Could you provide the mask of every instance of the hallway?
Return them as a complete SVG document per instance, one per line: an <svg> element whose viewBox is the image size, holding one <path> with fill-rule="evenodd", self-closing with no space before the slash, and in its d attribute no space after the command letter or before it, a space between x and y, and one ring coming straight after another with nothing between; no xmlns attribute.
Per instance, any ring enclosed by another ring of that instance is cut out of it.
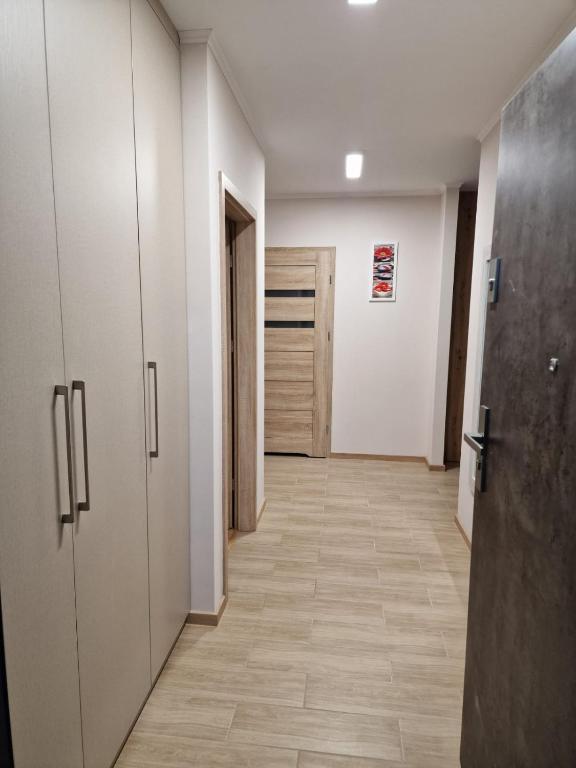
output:
<svg viewBox="0 0 576 768"><path fill-rule="evenodd" d="M458 760L468 584L469 552L455 525L458 474L431 472L421 463L266 457L266 507L257 533L237 537L230 548L230 601L218 628L187 626L118 762L116 768L213 768L457 768Z"/></svg>

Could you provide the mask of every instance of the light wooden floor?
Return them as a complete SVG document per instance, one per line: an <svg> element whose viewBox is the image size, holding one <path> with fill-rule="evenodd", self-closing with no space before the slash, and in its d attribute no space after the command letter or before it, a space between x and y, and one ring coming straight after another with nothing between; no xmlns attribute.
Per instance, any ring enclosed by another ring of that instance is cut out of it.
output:
<svg viewBox="0 0 576 768"><path fill-rule="evenodd" d="M431 473L421 464L269 457L266 461L267 507L257 533L236 538L230 551L230 604L218 628L186 627L119 761L118 768L398 768L457 768L458 759L469 560L468 550L454 524L458 473Z"/></svg>

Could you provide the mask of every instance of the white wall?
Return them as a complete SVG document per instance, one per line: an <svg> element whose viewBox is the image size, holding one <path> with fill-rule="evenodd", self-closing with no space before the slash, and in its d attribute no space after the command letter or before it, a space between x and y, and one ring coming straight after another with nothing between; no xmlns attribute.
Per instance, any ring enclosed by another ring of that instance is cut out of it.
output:
<svg viewBox="0 0 576 768"><path fill-rule="evenodd" d="M443 216L442 196L421 197L268 200L266 218L266 246L336 246L336 272L332 452L417 456L427 456L435 377L435 361L442 268L441 243ZM399 241L398 291L396 303L369 303L371 252L374 241Z"/></svg>
<svg viewBox="0 0 576 768"><path fill-rule="evenodd" d="M222 464L222 414L220 284L219 174L223 172L257 213L257 245L260 291L259 318L263 317L264 229L265 164L263 155L225 78L207 43L184 43L182 47L183 122L189 318L191 483L191 611L217 611L223 593ZM258 439L258 505L263 498L263 328L258 339L258 386L259 408Z"/></svg>
<svg viewBox="0 0 576 768"><path fill-rule="evenodd" d="M478 198L471 292L463 423L463 432L475 432L478 427L486 310L487 286L487 261L490 257L494 220L500 129L499 123L482 143L479 179ZM461 456L458 513L459 521L470 540L472 533L475 473L475 453L464 443Z"/></svg>

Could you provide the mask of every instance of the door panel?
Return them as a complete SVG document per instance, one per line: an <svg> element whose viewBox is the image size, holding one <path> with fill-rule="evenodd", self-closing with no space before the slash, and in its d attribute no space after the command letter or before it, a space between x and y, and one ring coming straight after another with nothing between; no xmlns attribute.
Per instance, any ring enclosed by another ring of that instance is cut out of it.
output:
<svg viewBox="0 0 576 768"><path fill-rule="evenodd" d="M76 590L85 768L103 768L111 765L150 687L149 612L143 370L134 144L129 3L118 0L46 0L47 45L57 225L59 244L64 340L68 381L82 380L86 382L87 422L91 500L91 510L80 512L75 531ZM79 497L83 493L82 444L75 443Z"/></svg>
<svg viewBox="0 0 576 768"><path fill-rule="evenodd" d="M313 266L270 266L266 267L265 274L266 290L314 290L316 282L316 268Z"/></svg>
<svg viewBox="0 0 576 768"><path fill-rule="evenodd" d="M314 329L304 328L265 328L265 352L298 351L314 351L314 344L315 338Z"/></svg>
<svg viewBox="0 0 576 768"><path fill-rule="evenodd" d="M315 314L315 298L298 298L284 297L282 298L266 298L265 303L265 313L267 321L313 321Z"/></svg>
<svg viewBox="0 0 576 768"><path fill-rule="evenodd" d="M284 452L308 452L312 451L313 429L313 411L270 411L265 412L265 451L272 451L277 450L279 445Z"/></svg>
<svg viewBox="0 0 576 768"><path fill-rule="evenodd" d="M335 249L270 248L266 250L265 357L265 432L274 431L275 437L266 439L266 451L271 452L300 452L319 457L328 455L330 442L332 371L332 343ZM303 436L296 437L277 433L270 422L278 412L289 412L310 410L312 417L311 430L302 444ZM310 387L295 389L296 382L301 387L305 381Z"/></svg>
<svg viewBox="0 0 576 768"><path fill-rule="evenodd" d="M576 37L573 33L505 109L503 118L493 248L493 256L502 258L499 301L489 306L486 331L482 402L491 409L491 434L488 445L486 493L478 494L475 503L462 742L462 768L569 768L576 765L576 667L574 663L576 647L576 516L573 509L576 496L576 298L576 196L573 189L576 176ZM549 369L551 358L559 358L558 368Z"/></svg>
<svg viewBox="0 0 576 768"><path fill-rule="evenodd" d="M312 381L308 382L290 381L277 381L267 380L265 386L265 401L267 411L281 410L298 411L312 411L314 407L314 385Z"/></svg>
<svg viewBox="0 0 576 768"><path fill-rule="evenodd" d="M77 768L82 765L82 754L75 607L72 526L61 524L61 515L69 513L63 398L54 399L54 387L65 383L49 129L42 1L23 0L0 5L0 84L2 103L10 108L0 110L0 172L3 190L0 211L0 408L2 512L0 516L0 583L15 768Z"/></svg>
<svg viewBox="0 0 576 768"><path fill-rule="evenodd" d="M268 381L308 381L313 382L314 378L314 353L302 352L271 352L266 355L265 362L265 379Z"/></svg>
<svg viewBox="0 0 576 768"><path fill-rule="evenodd" d="M188 474L188 427L186 281L184 242L183 183L180 94L180 66L179 51L146 0L136 0L132 4L135 126L138 186L142 310L145 361L157 363L158 399L158 457L150 458L150 450L157 446L152 423L155 408L153 382L148 379L147 406L150 427L148 439L148 508L152 677L157 675L183 624L190 608Z"/></svg>

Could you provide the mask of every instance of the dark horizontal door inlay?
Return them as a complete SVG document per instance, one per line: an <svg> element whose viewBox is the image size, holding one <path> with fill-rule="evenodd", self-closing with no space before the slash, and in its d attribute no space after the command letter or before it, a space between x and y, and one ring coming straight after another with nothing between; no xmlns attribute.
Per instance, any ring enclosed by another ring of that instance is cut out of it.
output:
<svg viewBox="0 0 576 768"><path fill-rule="evenodd" d="M293 321L265 321L265 328L314 328L315 326L314 321Z"/></svg>
<svg viewBox="0 0 576 768"><path fill-rule="evenodd" d="M270 298L275 297L315 297L315 290L286 289L286 290L265 290L265 296Z"/></svg>

